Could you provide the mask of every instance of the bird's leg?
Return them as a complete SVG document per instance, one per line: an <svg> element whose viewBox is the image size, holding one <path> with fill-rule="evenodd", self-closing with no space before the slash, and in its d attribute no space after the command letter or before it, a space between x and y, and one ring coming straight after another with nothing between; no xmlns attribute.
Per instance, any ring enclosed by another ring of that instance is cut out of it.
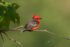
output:
<svg viewBox="0 0 70 47"><path fill-rule="evenodd" d="M18 47L23 47L22 43L10 37L5 33L7 32L4 32L4 35L10 40L14 42L20 46Z"/></svg>

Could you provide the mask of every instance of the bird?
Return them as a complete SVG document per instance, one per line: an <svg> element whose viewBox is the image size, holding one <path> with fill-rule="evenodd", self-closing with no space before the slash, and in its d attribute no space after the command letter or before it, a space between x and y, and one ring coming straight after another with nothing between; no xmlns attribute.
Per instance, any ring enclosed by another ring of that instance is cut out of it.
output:
<svg viewBox="0 0 70 47"><path fill-rule="evenodd" d="M27 31L31 32L38 29L39 27L40 29L40 23L42 18L38 15L35 15L31 18L33 19L31 20L25 24L24 28L22 32L26 32Z"/></svg>

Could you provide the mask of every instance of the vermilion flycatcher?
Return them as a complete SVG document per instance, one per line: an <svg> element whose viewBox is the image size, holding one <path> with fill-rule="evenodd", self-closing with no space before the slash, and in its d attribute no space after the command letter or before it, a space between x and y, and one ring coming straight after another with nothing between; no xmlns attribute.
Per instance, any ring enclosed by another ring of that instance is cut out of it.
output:
<svg viewBox="0 0 70 47"><path fill-rule="evenodd" d="M31 31L36 30L40 27L40 23L41 17L38 15L34 15L31 21L28 22L24 27L24 28L23 32L27 31Z"/></svg>

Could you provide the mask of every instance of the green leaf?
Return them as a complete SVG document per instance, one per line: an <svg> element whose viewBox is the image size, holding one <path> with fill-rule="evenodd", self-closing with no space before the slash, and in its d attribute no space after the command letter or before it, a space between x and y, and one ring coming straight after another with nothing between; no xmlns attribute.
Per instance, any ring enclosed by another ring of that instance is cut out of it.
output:
<svg viewBox="0 0 70 47"><path fill-rule="evenodd" d="M18 5L14 3L12 4L6 2L5 1L3 5L4 6L0 5L0 28L9 28L11 20L14 24L15 23L20 24L20 17L16 11L18 7L19 9L19 6Z"/></svg>
<svg viewBox="0 0 70 47"><path fill-rule="evenodd" d="M1 15L0 18L0 24L3 20L3 17Z"/></svg>
<svg viewBox="0 0 70 47"><path fill-rule="evenodd" d="M19 7L19 5L15 3L13 3L12 6L13 7L16 9L20 8Z"/></svg>
<svg viewBox="0 0 70 47"><path fill-rule="evenodd" d="M20 24L20 18L19 14L16 13L15 17L16 19L16 23L19 24Z"/></svg>

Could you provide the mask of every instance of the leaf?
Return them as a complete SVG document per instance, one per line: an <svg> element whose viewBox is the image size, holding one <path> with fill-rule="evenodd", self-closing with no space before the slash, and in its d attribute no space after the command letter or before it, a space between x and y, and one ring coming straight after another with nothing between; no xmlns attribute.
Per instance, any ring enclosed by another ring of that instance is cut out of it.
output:
<svg viewBox="0 0 70 47"><path fill-rule="evenodd" d="M11 20L14 24L15 23L20 24L20 15L19 17L18 13L16 13L16 9L20 7L16 4L15 3L13 4L5 3L5 1L2 7L0 4L0 28L9 28Z"/></svg>
<svg viewBox="0 0 70 47"><path fill-rule="evenodd" d="M20 24L20 18L19 14L16 13L15 17L16 19L16 23L19 24Z"/></svg>
<svg viewBox="0 0 70 47"><path fill-rule="evenodd" d="M1 15L0 18L0 24L3 20L3 17Z"/></svg>
<svg viewBox="0 0 70 47"><path fill-rule="evenodd" d="M19 5L15 3L13 3L12 6L13 7L16 9L20 8L19 7Z"/></svg>
<svg viewBox="0 0 70 47"><path fill-rule="evenodd" d="M20 21L20 16L16 13L16 9L14 7L10 6L8 6L7 9L7 15L13 23L18 23L19 25Z"/></svg>

